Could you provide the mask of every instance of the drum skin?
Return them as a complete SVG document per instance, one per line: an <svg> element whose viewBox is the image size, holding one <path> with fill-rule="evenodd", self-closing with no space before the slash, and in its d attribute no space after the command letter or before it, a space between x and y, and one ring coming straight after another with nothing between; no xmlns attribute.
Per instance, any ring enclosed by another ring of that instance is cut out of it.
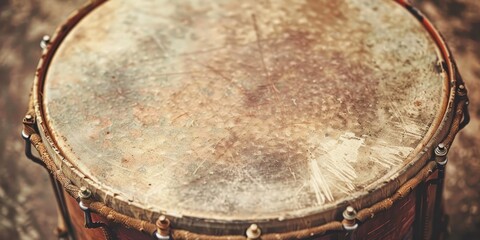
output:
<svg viewBox="0 0 480 240"><path fill-rule="evenodd" d="M62 27L46 57L34 86L34 98L38 129L57 167L77 186L85 186L93 192L94 199L130 217L153 222L162 214L172 221L172 227L206 235L242 235L250 224L257 223L264 233L281 233L309 228L339 219L345 206L352 205L358 209L366 208L390 196L425 165L434 142L448 133L441 120L452 117L451 104L453 97L442 50L414 15L394 1L304 1L280 2L234 1L198 3L194 1L135 1L124 0L90 4ZM357 239L382 239L413 238L413 228L424 228L418 216L432 210L434 196L429 186L421 185L386 211L362 225L355 233ZM66 198L79 239L87 239L98 230L81 229L83 216L73 198ZM141 239L140 232L130 231L97 216L111 227L121 239ZM344 233L333 232L316 239L336 239Z"/></svg>

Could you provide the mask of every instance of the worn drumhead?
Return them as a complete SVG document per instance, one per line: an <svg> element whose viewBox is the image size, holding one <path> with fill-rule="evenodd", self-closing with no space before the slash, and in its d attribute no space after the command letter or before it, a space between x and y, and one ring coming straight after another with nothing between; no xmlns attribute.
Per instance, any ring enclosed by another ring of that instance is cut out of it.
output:
<svg viewBox="0 0 480 240"><path fill-rule="evenodd" d="M63 40L50 63L39 96L44 122L61 156L57 162L76 184L91 187L98 199L128 215L153 221L161 212L173 217L179 228L209 224L218 229L224 224L259 222L276 219L278 227L285 221L285 230L314 224L308 221L287 222L305 216L318 216L317 223L333 217L320 214L348 201L362 198L405 172L430 136L442 109L444 77L439 69L436 45L415 17L393 1L253 1L125 1L106 2L87 15ZM386 196L393 191L387 189L381 193ZM369 199L370 204L381 199Z"/></svg>

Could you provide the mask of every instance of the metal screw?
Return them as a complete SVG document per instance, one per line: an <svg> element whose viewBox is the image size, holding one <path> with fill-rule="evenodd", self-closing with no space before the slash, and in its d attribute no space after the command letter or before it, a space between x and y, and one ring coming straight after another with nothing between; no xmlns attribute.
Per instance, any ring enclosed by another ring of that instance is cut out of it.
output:
<svg viewBox="0 0 480 240"><path fill-rule="evenodd" d="M78 196L82 199L86 199L90 198L92 194L90 190L83 186L82 186L78 192Z"/></svg>
<svg viewBox="0 0 480 240"><path fill-rule="evenodd" d="M448 151L447 147L443 144L445 143L440 143L435 149L434 151L435 155L435 159L436 163L442 166L444 166L447 162L448 160L446 154L447 156Z"/></svg>
<svg viewBox="0 0 480 240"><path fill-rule="evenodd" d="M466 94L466 90L465 85L462 84L458 86L458 92L459 96L465 96Z"/></svg>
<svg viewBox="0 0 480 240"><path fill-rule="evenodd" d="M50 36L46 35L45 34L42 38L42 40L40 42L40 46L42 49L46 49L50 43Z"/></svg>
<svg viewBox="0 0 480 240"><path fill-rule="evenodd" d="M355 209L351 206L348 206L343 213L344 220L342 221L344 229L350 231L355 230L358 226L358 224L356 222L357 213Z"/></svg>
<svg viewBox="0 0 480 240"><path fill-rule="evenodd" d="M247 230L246 231L247 239L253 240L258 239L260 238L261 234L261 229L255 224L251 224Z"/></svg>
<svg viewBox="0 0 480 240"><path fill-rule="evenodd" d="M23 120L24 123L31 124L34 122L34 119L32 115L29 114L25 115L25 116Z"/></svg>
<svg viewBox="0 0 480 240"><path fill-rule="evenodd" d="M357 214L354 208L350 206L349 205L343 213L343 217L348 220L354 220L356 218L356 214Z"/></svg>
<svg viewBox="0 0 480 240"><path fill-rule="evenodd" d="M170 239L170 223L169 219L167 219L165 215L161 215L156 222L157 230L156 234L157 239L168 240Z"/></svg>

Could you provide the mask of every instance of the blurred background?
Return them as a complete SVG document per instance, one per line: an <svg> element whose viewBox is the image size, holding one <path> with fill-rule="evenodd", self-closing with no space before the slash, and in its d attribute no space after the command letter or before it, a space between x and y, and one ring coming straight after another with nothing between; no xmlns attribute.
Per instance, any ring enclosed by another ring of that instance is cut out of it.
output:
<svg viewBox="0 0 480 240"><path fill-rule="evenodd" d="M44 34L52 34L57 26L62 23L72 11L82 5L85 1L73 0L0 0L0 239L55 239L56 214L53 193L45 170L24 157L24 143L20 136L21 122L26 110L28 96L33 80L35 70L41 51L38 43ZM453 52L461 73L469 90L471 122L464 130L459 133L449 154L449 163L447 169L445 199L446 207L450 217L450 239L455 240L459 239L466 240L480 239L480 120L480 0L416 0L412 3L419 8L430 18L447 40Z"/></svg>

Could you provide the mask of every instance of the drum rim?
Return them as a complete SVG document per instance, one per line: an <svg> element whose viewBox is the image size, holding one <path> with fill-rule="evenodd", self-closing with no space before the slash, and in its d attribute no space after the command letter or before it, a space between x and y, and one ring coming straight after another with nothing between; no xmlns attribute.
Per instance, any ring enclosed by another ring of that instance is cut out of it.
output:
<svg viewBox="0 0 480 240"><path fill-rule="evenodd" d="M127 199L104 186L90 179L74 166L71 160L67 158L58 145L47 121L46 122L43 100L43 88L48 69L56 51L71 30L75 28L76 24L108 0L99 0L90 2L71 14L69 18L58 28L53 36L48 48L44 49L42 56L38 64L32 92L34 104L34 109L40 134L50 154L55 160L56 165L67 175L74 184L91 188L96 198L101 200L108 205L112 204L117 211L135 218L146 220L153 222L162 214L166 215L180 228L192 227L194 232L207 233L216 232L223 228L227 234L238 233L241 228L242 231L252 223L260 224L266 232L287 232L292 229L305 228L331 221L339 217L344 207L350 204L359 209L367 207L391 195L403 184L414 176L425 165L432 154L434 146L448 134L450 126L454 118L453 110L455 106L456 86L457 80L454 63L445 41L441 38L437 39L432 35L439 34L435 28L429 29L420 21L424 29L428 32L438 51L437 56L446 64L445 75L442 90L442 99L431 125L419 144L406 159L409 163L391 175L390 179L395 179L369 190L358 191L340 201L325 204L321 207L297 210L284 219L268 217L245 219L209 219L204 216L184 215L176 215L166 211L166 209L147 209L138 202ZM411 8L401 0L390 0L396 2L403 7L419 20ZM211 230L207 232L201 227L207 227ZM303 222L309 222L308 226Z"/></svg>

